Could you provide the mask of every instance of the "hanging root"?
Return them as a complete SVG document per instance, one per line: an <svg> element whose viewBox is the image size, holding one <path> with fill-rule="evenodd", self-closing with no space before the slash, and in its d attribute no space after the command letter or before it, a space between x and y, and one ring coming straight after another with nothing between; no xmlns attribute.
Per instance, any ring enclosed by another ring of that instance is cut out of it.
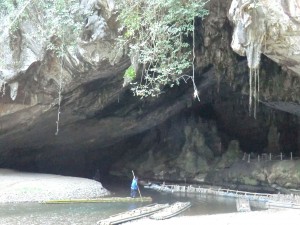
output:
<svg viewBox="0 0 300 225"><path fill-rule="evenodd" d="M199 101L200 101L199 94L197 87L195 83L195 56L196 58L195 53L195 18L193 21L193 56L192 71L192 79L194 91L194 98L198 100Z"/></svg>
<svg viewBox="0 0 300 225"><path fill-rule="evenodd" d="M62 75L63 71L63 57L61 57L61 65L59 77L59 81L58 94L58 105L57 116L56 127L56 131L55 135L58 135L59 131L59 126L60 118L61 108L62 92L62 79L63 73ZM61 48L63 53L63 46Z"/></svg>
<svg viewBox="0 0 300 225"><path fill-rule="evenodd" d="M256 112L257 108L256 110L257 104L257 69L255 69L254 72L254 79L255 77L254 81L255 79L254 84L254 117L256 120Z"/></svg>
<svg viewBox="0 0 300 225"><path fill-rule="evenodd" d="M249 116L251 116L252 108L252 89L253 91L252 84L252 79L253 73L251 67L249 70Z"/></svg>

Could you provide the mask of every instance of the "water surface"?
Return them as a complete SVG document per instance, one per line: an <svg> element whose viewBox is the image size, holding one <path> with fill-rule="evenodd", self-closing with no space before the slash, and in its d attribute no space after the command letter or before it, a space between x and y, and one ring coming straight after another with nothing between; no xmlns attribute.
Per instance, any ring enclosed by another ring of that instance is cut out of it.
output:
<svg viewBox="0 0 300 225"><path fill-rule="evenodd" d="M55 204L24 203L20 204L0 204L0 224L3 225L5 224L10 225L14 224L31 225L39 225L43 224L48 225L88 225L95 224L100 220L117 213L129 210L149 204L150 203L89 203ZM210 196L211 195L191 194L167 194L141 188L141 192L143 196L151 196L154 203L172 203L176 201L191 201L192 207L180 215L195 215L214 214L236 212L236 204L234 198ZM122 185L113 186L109 187L109 190L114 190L114 196L129 196L129 187Z"/></svg>

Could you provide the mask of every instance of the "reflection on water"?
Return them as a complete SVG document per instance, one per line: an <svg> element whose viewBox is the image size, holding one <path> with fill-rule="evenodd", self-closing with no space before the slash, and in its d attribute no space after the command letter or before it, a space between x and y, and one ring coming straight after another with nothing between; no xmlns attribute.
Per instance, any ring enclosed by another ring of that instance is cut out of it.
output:
<svg viewBox="0 0 300 225"><path fill-rule="evenodd" d="M65 204L52 204L24 203L22 204L0 204L0 224L3 225L19 224L42 225L40 224L51 225L76 225L87 225L96 224L97 221L117 213L129 210L149 204L150 203L87 203ZM154 203L172 203L176 201L191 201L193 206L183 213L183 215L195 215L212 214L236 212L236 204L234 198L210 196L211 195L191 194L165 194L145 189L141 189L142 195L152 197ZM118 187L108 189L115 191L115 196L124 196L129 195L129 187L116 186Z"/></svg>
<svg viewBox="0 0 300 225"><path fill-rule="evenodd" d="M199 194L187 194L188 199L192 200L194 206L191 210L190 215L194 215L198 214L198 215L223 213L236 212L236 204L235 199L231 198L228 198L220 196L219 197L215 196Z"/></svg>
<svg viewBox="0 0 300 225"><path fill-rule="evenodd" d="M9 225L14 224L34 224L38 225L43 224L58 224L78 224L83 225L92 224L96 224L97 221L101 219L109 216L116 213L121 212L142 206L142 204L130 203L88 203L66 204L49 204L27 203L20 204L4 204L0 205L0 223L1 225L5 224Z"/></svg>

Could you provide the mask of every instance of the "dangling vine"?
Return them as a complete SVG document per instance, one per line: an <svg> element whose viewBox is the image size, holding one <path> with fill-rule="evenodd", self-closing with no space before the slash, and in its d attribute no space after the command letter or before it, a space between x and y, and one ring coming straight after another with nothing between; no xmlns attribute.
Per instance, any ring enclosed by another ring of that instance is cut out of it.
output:
<svg viewBox="0 0 300 225"><path fill-rule="evenodd" d="M192 79L194 90L194 98L197 98L199 102L200 101L199 94L197 87L195 83L195 57L196 59L195 52L195 37L196 39L195 34L195 18L193 21L193 28L194 26L193 33L193 54L192 69Z"/></svg>
<svg viewBox="0 0 300 225"><path fill-rule="evenodd" d="M4 25L0 25L0 27L3 31L0 35L0 61L2 54L5 54L5 44L2 44L18 29L22 35L26 35L25 39L29 39L31 43L37 46L43 46L40 48L60 61L60 70L57 75L58 95L58 103L56 127L55 135L58 135L61 107L63 84L63 75L65 52L72 50L77 43L77 37L79 37L87 15L92 12L83 12L80 6L80 1L76 0L7 0L3 1L0 1L0 19ZM10 62L5 60L0 62L2 71L9 69L13 63L17 65L21 62ZM5 81L10 78L3 75L0 81L0 92L4 93ZM33 33L22 32L24 22L25 23L31 25ZM19 72L17 67L16 69L15 74Z"/></svg>
<svg viewBox="0 0 300 225"><path fill-rule="evenodd" d="M58 90L58 103L57 116L56 127L56 131L55 135L58 135L59 131L59 126L60 118L61 108L62 92L62 83L63 67L63 61L64 51L64 47L62 43L61 49L60 62L61 60L60 66L61 64L60 69L59 79ZM63 40L64 42L64 39Z"/></svg>

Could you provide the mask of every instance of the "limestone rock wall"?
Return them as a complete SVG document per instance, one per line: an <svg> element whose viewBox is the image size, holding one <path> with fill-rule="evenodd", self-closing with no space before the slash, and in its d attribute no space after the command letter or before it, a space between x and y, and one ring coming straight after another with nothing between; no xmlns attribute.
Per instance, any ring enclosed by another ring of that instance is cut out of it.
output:
<svg viewBox="0 0 300 225"><path fill-rule="evenodd" d="M260 54L264 54L281 65L293 71L299 75L300 67L299 63L300 59L300 49L299 44L300 38L298 34L300 33L300 4L299 0L274 0L276 1L270 0L233 0L229 12L229 19L233 22L235 26L231 45L234 51L242 55L247 55L249 68L254 68L258 67L260 60Z"/></svg>
<svg viewBox="0 0 300 225"><path fill-rule="evenodd" d="M207 177L207 181L217 185L230 186L239 189L247 187L248 189L260 187L262 191L264 187L265 188L271 188L268 190L272 190L276 192L283 192L285 188L290 189L299 189L300 180L299 167L299 160L290 161L288 160L262 161L252 160L249 164L246 159L245 161L239 160L234 163L230 168L214 171L210 171Z"/></svg>
<svg viewBox="0 0 300 225"><path fill-rule="evenodd" d="M20 110L21 104L23 108L40 104L57 104L58 89L62 86L62 90L66 92L82 84L100 77L100 75L91 72L99 69L103 72L120 61L124 53L114 46L114 40L117 35L117 28L115 18L112 12L114 11L114 5L113 1L107 0L100 1L90 0L82 1L78 7L79 13L86 15L86 23L82 25L82 37L74 37L77 41L76 46L67 46L64 50L64 54L63 59L59 59L53 50L49 47L49 43L55 42L55 33L47 33L44 35L41 29L47 29L43 25L46 19L54 20L56 18L47 18L55 15L48 12L47 17L42 19L31 4L25 4L24 8L16 8L15 13L17 17L22 11L26 10L32 16L25 20L21 20L18 25L13 24L6 16L1 26L2 33L0 38L1 46L0 57L1 61L0 68L0 90L3 95L8 95L11 99L10 104L20 105L16 110Z"/></svg>
<svg viewBox="0 0 300 225"><path fill-rule="evenodd" d="M221 140L217 131L216 124L212 121L203 120L198 117L182 115L175 117L163 124L151 130L140 137L140 141L127 148L122 159L113 164L110 170L111 175L124 176L130 175L130 168L134 168L137 173L144 179L151 179L175 181L203 181L207 173L211 168L213 161L221 156L222 152Z"/></svg>

